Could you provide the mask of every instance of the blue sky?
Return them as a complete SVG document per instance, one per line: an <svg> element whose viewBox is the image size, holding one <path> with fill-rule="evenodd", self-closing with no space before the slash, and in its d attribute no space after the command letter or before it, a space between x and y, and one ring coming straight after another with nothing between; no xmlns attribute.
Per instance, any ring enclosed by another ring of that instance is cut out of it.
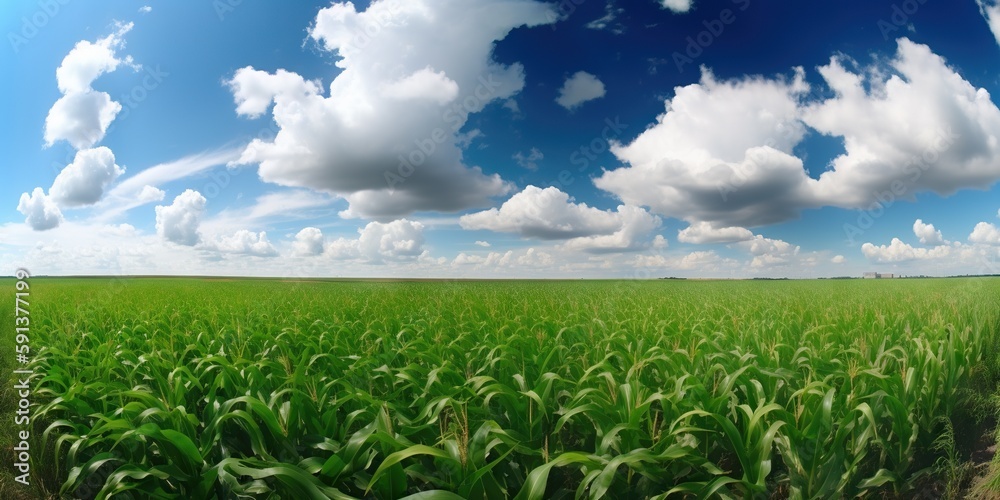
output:
<svg viewBox="0 0 1000 500"><path fill-rule="evenodd" d="M1000 111L993 96L1000 95L1000 8L987 1L848 1L832 4L746 0L562 0L385 0L374 2L75 2L44 0L0 5L0 59L6 181L0 191L0 253L6 274L23 265L36 274L184 274L300 276L543 277L802 277L859 275L866 270L931 275L1000 272Z"/></svg>

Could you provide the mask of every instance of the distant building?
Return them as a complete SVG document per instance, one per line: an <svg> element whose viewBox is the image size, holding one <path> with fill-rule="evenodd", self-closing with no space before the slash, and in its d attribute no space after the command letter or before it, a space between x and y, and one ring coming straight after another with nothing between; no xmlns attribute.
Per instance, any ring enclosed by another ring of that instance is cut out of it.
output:
<svg viewBox="0 0 1000 500"><path fill-rule="evenodd" d="M868 279L882 279L899 278L900 276L895 274L889 273L865 272L863 274L863 278Z"/></svg>

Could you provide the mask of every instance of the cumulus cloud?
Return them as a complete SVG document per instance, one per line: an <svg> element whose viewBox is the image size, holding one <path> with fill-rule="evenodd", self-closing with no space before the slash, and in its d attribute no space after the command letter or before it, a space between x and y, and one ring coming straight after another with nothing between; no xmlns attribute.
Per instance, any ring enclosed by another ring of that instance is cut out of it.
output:
<svg viewBox="0 0 1000 500"><path fill-rule="evenodd" d="M172 204L168 206L155 206L156 220L156 230L158 235L165 240L181 245L194 246L200 242L199 226L206 206L207 200L201 193L188 189L174 199Z"/></svg>
<svg viewBox="0 0 1000 500"><path fill-rule="evenodd" d="M426 67L396 81L382 86L382 94L389 98L400 100L428 100L441 105L447 104L458 97L459 89L458 84L446 76L445 72L435 71L430 67Z"/></svg>
<svg viewBox="0 0 1000 500"><path fill-rule="evenodd" d="M491 247L491 244L486 241L478 240L473 243L476 245L482 247L487 248Z"/></svg>
<svg viewBox="0 0 1000 500"><path fill-rule="evenodd" d="M325 248L325 253L332 258L340 260L351 259L359 259L372 264L379 264L389 261L398 261L413 260L424 254L424 227L422 223L405 219L400 219L388 223L370 222L363 228L358 229L359 235L358 239L339 238L329 243Z"/></svg>
<svg viewBox="0 0 1000 500"><path fill-rule="evenodd" d="M162 201L165 196L165 191L150 185L144 185L138 194L136 200L138 203L143 204L150 203L156 201Z"/></svg>
<svg viewBox="0 0 1000 500"><path fill-rule="evenodd" d="M703 71L700 83L676 88L674 98L665 102L666 111L657 118L657 123L647 129L628 145L612 143L611 151L628 166L605 172L594 181L599 188L612 192L627 204L648 206L658 214L690 221L705 221L719 227L764 225L793 217L804 196L809 179L800 160L792 155L792 150L805 134L805 127L797 120L800 96L809 89L801 69L797 69L794 77L773 79L753 78L725 82L717 81L709 71Z"/></svg>
<svg viewBox="0 0 1000 500"><path fill-rule="evenodd" d="M325 191L342 196L350 204L343 216L391 220L416 211L454 211L490 205L490 198L508 193L512 185L478 167L465 165L459 135L469 116L493 102L504 102L524 87L524 68L519 64L504 65L492 60L493 45L518 26L534 26L555 21L552 5L534 1L388 0L374 3L360 13L351 2L337 3L320 10L308 34L322 49L339 57L335 64L342 69L325 90L293 73L280 70L270 73L249 67L238 70L228 82L241 116L260 117L269 109L280 130L273 141L255 140L243 151L238 164L258 164L262 181Z"/></svg>
<svg viewBox="0 0 1000 500"><path fill-rule="evenodd" d="M567 248L596 251L618 251L638 248L649 232L661 224L660 219L637 207L622 205L614 211L601 210L582 203L575 203L570 196L555 187L541 188L529 185L502 204L500 208L495 208L462 216L459 221L461 227L468 230L484 229L499 232L515 233L524 237L547 240L567 240Z"/></svg>
<svg viewBox="0 0 1000 500"><path fill-rule="evenodd" d="M559 91L559 95L556 100L559 105L569 110L579 107L585 102L603 97L606 92L604 84L594 75L584 71L578 71L570 77L566 79L562 87Z"/></svg>
<svg viewBox="0 0 1000 500"><path fill-rule="evenodd" d="M830 206L865 210L884 200L913 199L918 192L930 191L945 196L964 188L986 189L1000 178L1000 112L985 90L974 88L927 47L901 37L893 60L853 72L848 69L859 65L839 55L818 70L835 96L828 99L810 101L803 71L797 67L793 78L750 77L721 83L704 69L700 83L678 88L655 124L628 145L615 144L611 151L629 166L603 173L594 183L631 205L648 206L658 214L722 226L754 227L794 219L803 209ZM809 126L822 134L843 139L845 150L819 176L811 176L793 153Z"/></svg>
<svg viewBox="0 0 1000 500"><path fill-rule="evenodd" d="M86 149L77 152L73 162L65 167L55 179L49 191L49 195L61 206L68 207L75 207L91 205L99 201L104 193L104 189L124 173L124 169L115 164L115 157L112 151L104 146L92 149ZM146 192L147 197L154 194Z"/></svg>
<svg viewBox="0 0 1000 500"><path fill-rule="evenodd" d="M661 6L666 9L668 9L676 13L684 13L689 11L692 5L692 0L661 0Z"/></svg>
<svg viewBox="0 0 1000 500"><path fill-rule="evenodd" d="M696 270L702 274L716 272L725 267L732 267L737 266L738 262L732 259L723 258L713 251L696 251L683 255L673 256L660 253L649 255L636 255L629 264L637 268L657 268L665 270Z"/></svg>
<svg viewBox="0 0 1000 500"><path fill-rule="evenodd" d="M830 262L834 264L842 264L846 262L846 258L842 255L837 255L832 258L831 258Z"/></svg>
<svg viewBox="0 0 1000 500"><path fill-rule="evenodd" d="M124 46L123 36L132 29L133 23L116 25L116 31L108 36L95 42L85 41L78 42L74 47L64 58L56 72L59 90L63 93L82 92L90 89L91 83L102 74L114 71L123 61L117 57L116 50ZM131 63L130 59L126 58L126 63Z"/></svg>
<svg viewBox="0 0 1000 500"><path fill-rule="evenodd" d="M945 60L931 51L929 47L900 38L896 55L887 68L872 68L863 74L848 71L856 63L838 55L818 70L837 97L806 107L804 121L823 134L843 137L846 152L832 161L832 169L823 173L814 187L814 197L819 203L847 208L866 208L888 193L912 200L916 192L929 191L948 196L962 188L986 188L1000 178L1000 144L996 139L1000 134L1000 112L985 89L977 89L947 65Z"/></svg>
<svg viewBox="0 0 1000 500"><path fill-rule="evenodd" d="M969 242L974 243L990 245L1000 245L1000 228L990 223L984 222L979 222L974 228L973 232L968 237Z"/></svg>
<svg viewBox="0 0 1000 500"><path fill-rule="evenodd" d="M942 233L931 224L924 223L921 219L917 219L914 223L913 228L914 234L918 237L921 244L935 246L948 244L948 242L943 239Z"/></svg>
<svg viewBox="0 0 1000 500"><path fill-rule="evenodd" d="M601 234L577 237L566 241L562 246L563 249L578 250L593 253L608 253L630 251L643 249L649 247L648 237L650 233L661 225L661 220L644 209L639 207L619 205L616 214L620 221L620 227L611 234ZM665 243L661 236L661 240L654 240L653 244L662 247Z"/></svg>
<svg viewBox="0 0 1000 500"><path fill-rule="evenodd" d="M321 230L314 227L306 227L299 231L296 235L293 245L294 252L298 255L311 256L322 254L324 249L324 238Z"/></svg>
<svg viewBox="0 0 1000 500"><path fill-rule="evenodd" d="M915 260L923 260L946 257L952 253L952 247L943 245L929 248L916 248L903 242L898 238L892 238L890 245L881 245L877 246L871 243L864 243L862 246L862 253L870 261L874 263L897 263Z"/></svg>
<svg viewBox="0 0 1000 500"><path fill-rule="evenodd" d="M152 11L152 7L147 5L140 7L138 11L140 13L148 13Z"/></svg>
<svg viewBox="0 0 1000 500"><path fill-rule="evenodd" d="M255 119L266 113L273 101L277 108L284 109L301 104L307 98L321 92L321 86L316 82L308 81L297 74L281 69L272 74L256 70L251 67L245 67L236 71L232 79L228 80L227 84L233 94L237 106L236 111L240 115Z"/></svg>
<svg viewBox="0 0 1000 500"><path fill-rule="evenodd" d="M63 218L61 211L54 201L48 196L44 192L43 188L35 188L31 194L25 193L21 195L17 209L19 212L26 216L25 223L29 225L32 229L40 231L55 228L62 222Z"/></svg>
<svg viewBox="0 0 1000 500"><path fill-rule="evenodd" d="M517 267L524 268L541 268L548 269L555 265L555 259L551 253L531 247L521 253L510 250L503 252L489 252L486 256L473 254L459 253L451 263L452 267L471 266L481 269L508 269Z"/></svg>
<svg viewBox="0 0 1000 500"><path fill-rule="evenodd" d="M740 227L727 227L715 228L711 223L705 222L696 222L691 224L686 228L678 232L678 240L685 243L698 244L723 243L731 243L753 239L754 235L750 230Z"/></svg>
<svg viewBox="0 0 1000 500"><path fill-rule="evenodd" d="M101 140L110 124L121 110L121 105L111 99L107 93L89 90L63 95L51 108L46 118L44 135L47 147L59 140L65 140L77 149L88 148Z"/></svg>
<svg viewBox="0 0 1000 500"><path fill-rule="evenodd" d="M63 95L50 109L45 122L45 142L49 146L59 140L66 140L76 149L89 148L102 139L109 125L121 110L121 105L113 101L107 93L95 91L91 87L92 82L101 75L116 70L120 64L133 65L131 57L119 58L115 51L124 46L123 36L133 27L132 23L118 25L114 33L96 42L79 41L63 60L56 72L58 86Z"/></svg>
<svg viewBox="0 0 1000 500"><path fill-rule="evenodd" d="M791 262L799 253L800 247L785 241L767 238L761 235L755 235L750 239L733 244L733 246L745 250L753 257L750 263L751 268L761 268L792 263Z"/></svg>
<svg viewBox="0 0 1000 500"><path fill-rule="evenodd" d="M225 253L249 255L263 257L272 257L278 255L277 251L269 241L264 231L257 233L244 229L236 231L232 236L223 236L217 237L215 241L208 245L210 249Z"/></svg>

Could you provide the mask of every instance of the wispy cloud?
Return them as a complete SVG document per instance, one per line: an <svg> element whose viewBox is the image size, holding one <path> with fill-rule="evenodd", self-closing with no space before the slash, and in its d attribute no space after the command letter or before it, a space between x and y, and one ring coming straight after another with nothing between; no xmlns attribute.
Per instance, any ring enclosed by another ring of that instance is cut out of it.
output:
<svg viewBox="0 0 1000 500"><path fill-rule="evenodd" d="M264 194L256 198L253 204L245 207L234 209L225 209L205 221L204 226L209 232L220 232L230 231L234 227L245 228L258 227L263 223L279 218L284 221L308 219L330 214L318 214L315 209L327 207L335 202L337 198L321 193L299 189L291 189Z"/></svg>
<svg viewBox="0 0 1000 500"><path fill-rule="evenodd" d="M134 208L163 198L149 195L161 186L170 182L189 177L230 162L238 158L242 148L238 147L202 152L147 168L121 182L111 189L106 197L95 207L98 212L97 219L103 221L110 220Z"/></svg>

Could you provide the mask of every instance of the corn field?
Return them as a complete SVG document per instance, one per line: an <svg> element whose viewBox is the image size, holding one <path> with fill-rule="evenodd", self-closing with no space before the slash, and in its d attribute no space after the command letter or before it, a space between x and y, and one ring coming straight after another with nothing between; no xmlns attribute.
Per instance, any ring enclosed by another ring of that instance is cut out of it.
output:
<svg viewBox="0 0 1000 500"><path fill-rule="evenodd" d="M955 417L969 396L991 383L1000 329L1000 281L983 279L698 282L694 281L401 282L156 279L37 279L33 280L34 386L38 480L54 495L88 498L425 498L768 498L913 497L936 481L945 438L973 426Z"/></svg>

